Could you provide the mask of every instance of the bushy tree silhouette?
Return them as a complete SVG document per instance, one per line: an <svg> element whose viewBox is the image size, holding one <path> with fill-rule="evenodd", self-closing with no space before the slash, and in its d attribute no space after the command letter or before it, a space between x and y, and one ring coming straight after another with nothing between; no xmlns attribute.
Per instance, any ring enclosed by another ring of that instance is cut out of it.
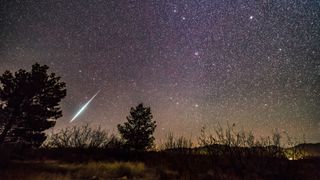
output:
<svg viewBox="0 0 320 180"><path fill-rule="evenodd" d="M155 130L156 126L156 122L151 120L153 117L151 113L151 108L149 107L144 107L142 103L135 108L132 107L130 111L130 115L126 118L128 122L126 122L122 125L118 124L118 129L128 148L136 150L145 150L151 148L153 144L154 139L153 134Z"/></svg>
<svg viewBox="0 0 320 180"><path fill-rule="evenodd" d="M38 148L47 137L43 131L55 125L55 120L62 116L62 112L59 105L61 101L66 95L65 83L60 81L60 77L57 77L54 73L48 74L49 67L45 65L43 67L37 63L32 66L32 70L29 72L21 69L13 74L9 71L4 72L0 77L1 86L0 87L0 112L1 116L0 123L0 146L5 142L12 143L20 143Z"/></svg>

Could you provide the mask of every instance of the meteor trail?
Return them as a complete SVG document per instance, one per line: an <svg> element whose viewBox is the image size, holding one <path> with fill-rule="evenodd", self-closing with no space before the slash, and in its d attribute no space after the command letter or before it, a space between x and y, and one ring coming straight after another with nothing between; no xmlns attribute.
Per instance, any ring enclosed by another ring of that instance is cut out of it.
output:
<svg viewBox="0 0 320 180"><path fill-rule="evenodd" d="M102 90L99 90L88 102L84 105L83 106L76 114L70 121L70 123L74 121L88 106L93 100L100 92Z"/></svg>

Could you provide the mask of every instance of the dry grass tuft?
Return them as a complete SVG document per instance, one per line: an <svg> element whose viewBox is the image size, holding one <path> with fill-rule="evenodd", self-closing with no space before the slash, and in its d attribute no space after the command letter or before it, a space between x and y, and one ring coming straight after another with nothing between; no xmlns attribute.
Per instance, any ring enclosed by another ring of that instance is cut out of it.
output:
<svg viewBox="0 0 320 180"><path fill-rule="evenodd" d="M93 179L124 178L124 179L128 178L132 179L136 178L143 179L147 173L144 163L138 162L93 162L77 164L75 163L60 163L57 161L48 161L44 162L16 162L12 164L10 168L6 169L2 169L0 173L2 174L4 179L34 179L38 180L45 179L53 179L51 180L60 179L66 180L73 179Z"/></svg>

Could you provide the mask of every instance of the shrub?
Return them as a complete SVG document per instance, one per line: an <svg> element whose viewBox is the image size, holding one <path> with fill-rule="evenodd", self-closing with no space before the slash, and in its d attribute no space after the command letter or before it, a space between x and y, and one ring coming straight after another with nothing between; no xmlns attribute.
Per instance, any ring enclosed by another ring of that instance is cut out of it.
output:
<svg viewBox="0 0 320 180"><path fill-rule="evenodd" d="M160 149L165 150L172 150L191 149L193 147L193 143L192 143L191 139L187 139L187 138L182 136L175 138L172 133L169 133L166 138L166 140L160 147Z"/></svg>
<svg viewBox="0 0 320 180"><path fill-rule="evenodd" d="M123 144L121 140L120 140L114 135L108 135L107 131L102 130L100 126L99 127L95 129L92 128L87 124L79 127L76 126L69 128L62 129L56 133L52 133L49 137L45 144L45 147L60 148L116 148L120 148Z"/></svg>

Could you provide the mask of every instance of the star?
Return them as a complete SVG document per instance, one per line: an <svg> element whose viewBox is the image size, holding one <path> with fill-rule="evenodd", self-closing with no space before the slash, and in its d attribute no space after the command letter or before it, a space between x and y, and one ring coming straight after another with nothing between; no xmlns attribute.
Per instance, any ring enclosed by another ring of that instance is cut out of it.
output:
<svg viewBox="0 0 320 180"><path fill-rule="evenodd" d="M36 1L28 1L21 12L21 3L14 1L8 5L4 4L0 22L5 28L0 28L0 74L6 70L29 69L34 62L49 65L50 71L57 74L67 85L67 96L61 103L63 114L54 127L58 129L67 127L79 104L85 103L85 97L101 89L100 93L82 117L91 124L99 124L107 130L112 130L125 120L132 107L140 103L150 106L157 122L167 129L171 129L176 133L184 132L197 136L199 132L195 126L215 123L237 122L237 126L256 130L258 136L263 132L271 132L276 127L286 129L291 135L305 133L310 141L319 142L318 130L319 112L319 77L320 73L319 56L320 29L317 16L319 9L313 6L318 0L309 0L307 4L300 0L293 3L281 3L281 1L271 1L267 3L243 3L239 6L218 1L183 1L161 2L157 0L143 1L96 1L92 3L85 0L77 0L76 4L68 1L59 1L59 3L41 3L41 9ZM185 121L193 123L180 126ZM162 135L157 134L156 139L162 139Z"/></svg>

